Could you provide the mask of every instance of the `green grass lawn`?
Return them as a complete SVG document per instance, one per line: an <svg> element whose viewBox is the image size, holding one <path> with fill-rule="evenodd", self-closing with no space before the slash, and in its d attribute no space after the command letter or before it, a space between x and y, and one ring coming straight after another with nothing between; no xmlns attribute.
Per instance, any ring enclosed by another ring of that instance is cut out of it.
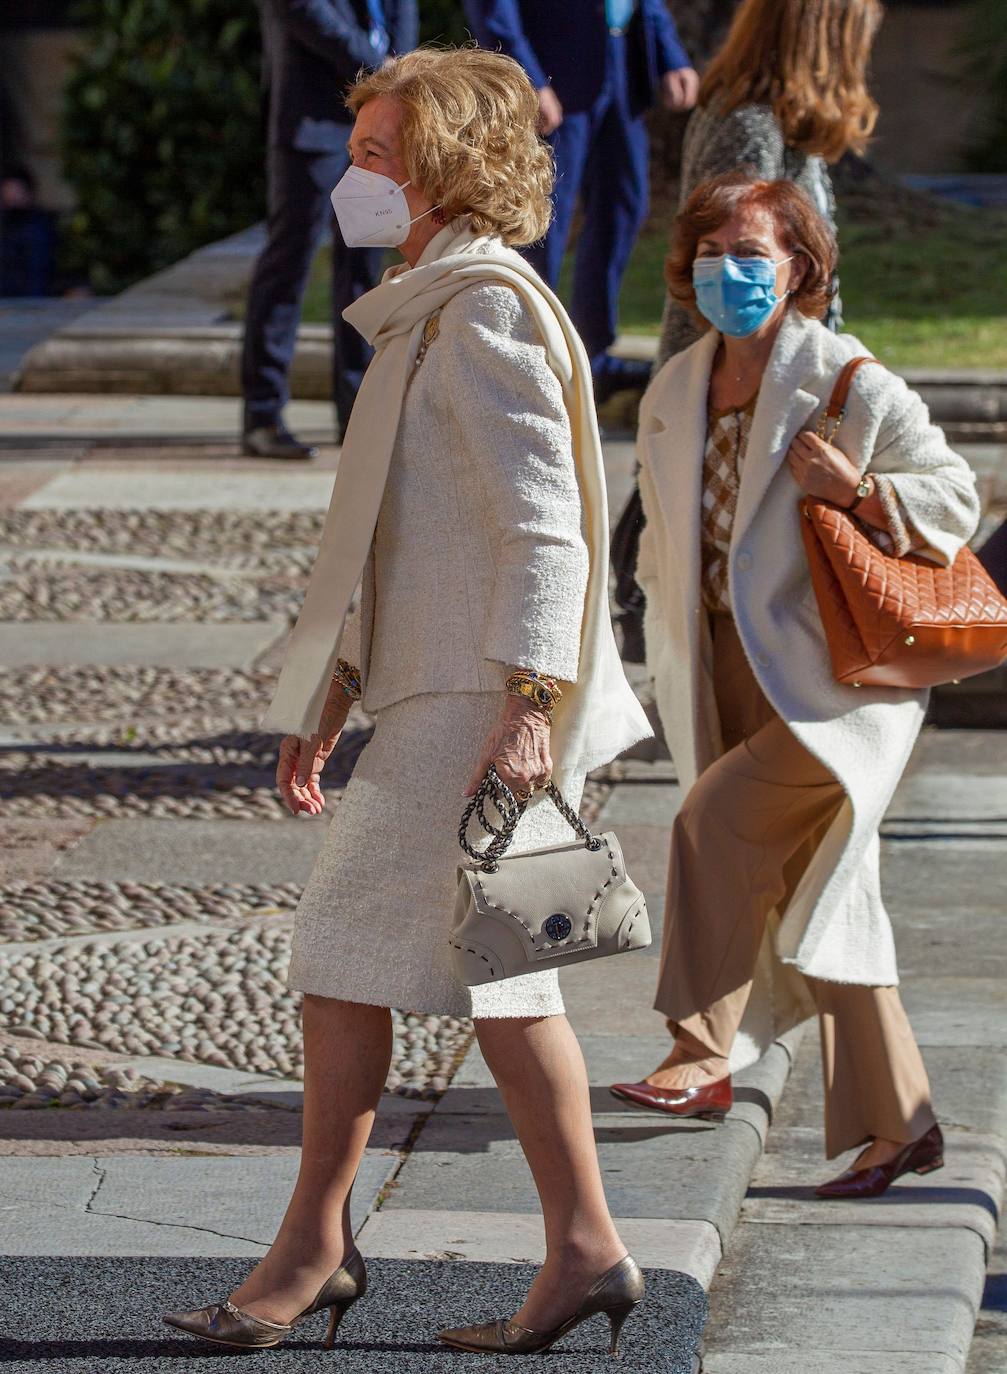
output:
<svg viewBox="0 0 1007 1374"><path fill-rule="evenodd" d="M934 205L918 222L865 217L863 213L840 213L840 277L846 327L892 367L1007 368L1007 213ZM666 234L652 227L639 238L623 287L619 324L624 332L648 335L658 334L664 298L662 267L666 246ZM311 323L328 321L327 252L323 249L314 266L302 317ZM560 290L564 295L569 277L568 264Z"/></svg>

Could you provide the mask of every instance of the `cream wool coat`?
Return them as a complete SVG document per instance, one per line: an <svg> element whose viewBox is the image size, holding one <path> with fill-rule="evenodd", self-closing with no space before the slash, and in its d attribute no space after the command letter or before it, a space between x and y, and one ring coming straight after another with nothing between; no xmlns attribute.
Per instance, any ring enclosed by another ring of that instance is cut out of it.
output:
<svg viewBox="0 0 1007 1374"><path fill-rule="evenodd" d="M878 829L911 753L923 719L927 693L840 686L834 679L799 531L799 490L784 459L797 432L815 427L844 361L868 351L851 335L836 335L792 310L779 334L762 383L747 449L729 558L729 584L737 628L761 689L795 735L842 783L847 798L784 916L770 921L745 1032L756 1053L809 1009L800 979L784 976L778 961L814 978L852 984L895 985L898 979L892 928L881 898ZM700 507L709 379L719 335L712 330L667 363L655 377L642 403L639 437L642 497L647 520L637 576L647 595L646 649L662 721L684 788L723 753L712 686L710 636L700 590ZM901 379L877 365L858 372L835 443L860 469L889 475L906 516L928 545L922 553L946 565L975 531L979 513L973 473L929 420L926 407Z"/></svg>

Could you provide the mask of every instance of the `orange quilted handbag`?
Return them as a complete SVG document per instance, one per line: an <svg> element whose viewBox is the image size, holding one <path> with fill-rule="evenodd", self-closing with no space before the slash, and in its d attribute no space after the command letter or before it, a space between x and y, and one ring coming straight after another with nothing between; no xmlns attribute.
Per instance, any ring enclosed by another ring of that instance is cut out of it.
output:
<svg viewBox="0 0 1007 1374"><path fill-rule="evenodd" d="M836 680L851 687L876 686L918 690L992 670L1007 658L1007 601L972 552L963 548L949 568L917 555L888 556L872 542L857 519L843 508L809 496L800 502L802 532L814 588ZM845 404L854 373L860 365L877 360L863 357L850 360L841 372L819 427L820 436L832 440L845 414Z"/></svg>

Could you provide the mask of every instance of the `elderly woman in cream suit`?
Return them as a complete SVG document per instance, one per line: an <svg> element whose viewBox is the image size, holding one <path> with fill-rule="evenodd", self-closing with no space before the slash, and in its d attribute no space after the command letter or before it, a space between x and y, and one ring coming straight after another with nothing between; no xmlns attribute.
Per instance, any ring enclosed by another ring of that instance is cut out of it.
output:
<svg viewBox="0 0 1007 1374"><path fill-rule="evenodd" d="M833 334L820 323L835 265L834 240L808 196L788 181L765 182L732 172L699 185L679 216L667 273L671 292L712 328L658 372L643 402L640 426L641 489L648 521L637 574L647 593L646 643L660 714L687 795L673 830L662 968L656 1002L676 1040L671 1055L642 1082L615 1085L616 1094L670 1115L722 1116L731 1104L730 1069L753 1059L783 1029L817 1008L821 1024L828 1156L866 1146L850 1171L819 1190L822 1196L876 1196L900 1173L940 1167L942 1147L923 1063L900 1001L893 934L879 884L879 827L923 723L926 693L842 686L835 681L799 530L798 500L805 492L852 509L884 549L950 563L977 526L978 508L973 475L902 380L875 364L858 370L842 425L831 444L814 432L845 361L867 352L853 336Z"/></svg>
<svg viewBox="0 0 1007 1374"><path fill-rule="evenodd" d="M376 350L348 428L322 544L266 723L285 730L277 781L292 811L318 814L324 803L320 775L355 697L377 718L373 737L360 756L296 914L289 982L304 995L305 1087L303 1147L299 1181L270 1252L228 1300L166 1319L194 1335L240 1347L277 1345L301 1317L326 1309L330 1344L344 1311L365 1292L366 1274L350 1228L348 1198L390 1064L392 1007L474 1018L482 1051L495 1076L536 1180L544 1212L547 1260L516 1316L439 1333L442 1340L470 1351L542 1351L586 1316L606 1314L614 1336L643 1295L643 1281L608 1213L593 1139L586 1072L552 969L470 989L455 978L449 957L461 810L491 765L524 798L552 774L575 806L587 771L650 731L619 662L607 609L607 543L603 473L588 361L562 307L513 247L540 238L548 222L552 162L536 131L537 95L517 64L497 54L468 50L414 52L361 79L351 92L353 165L332 196L347 242L398 245L406 261L346 312ZM540 796L528 805L515 836L516 850L560 842L569 834L551 802ZM362 573L361 612L344 624L345 612Z"/></svg>

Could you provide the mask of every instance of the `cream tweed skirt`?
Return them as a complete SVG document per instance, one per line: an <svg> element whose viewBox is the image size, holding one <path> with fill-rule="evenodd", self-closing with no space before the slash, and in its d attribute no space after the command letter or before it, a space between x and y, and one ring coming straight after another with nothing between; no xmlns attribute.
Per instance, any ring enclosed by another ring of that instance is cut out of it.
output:
<svg viewBox="0 0 1007 1374"><path fill-rule="evenodd" d="M379 711L373 736L360 755L296 911L288 983L294 990L327 997L409 1011L481 1018L545 1016L564 1012L556 969L469 988L455 980L450 966L448 938L455 900L457 866L464 858L457 836L465 788L487 734L500 713L503 693L418 694ZM516 831L511 853L569 840L574 834L546 796L533 800ZM556 778L571 806L579 807L585 777Z"/></svg>

